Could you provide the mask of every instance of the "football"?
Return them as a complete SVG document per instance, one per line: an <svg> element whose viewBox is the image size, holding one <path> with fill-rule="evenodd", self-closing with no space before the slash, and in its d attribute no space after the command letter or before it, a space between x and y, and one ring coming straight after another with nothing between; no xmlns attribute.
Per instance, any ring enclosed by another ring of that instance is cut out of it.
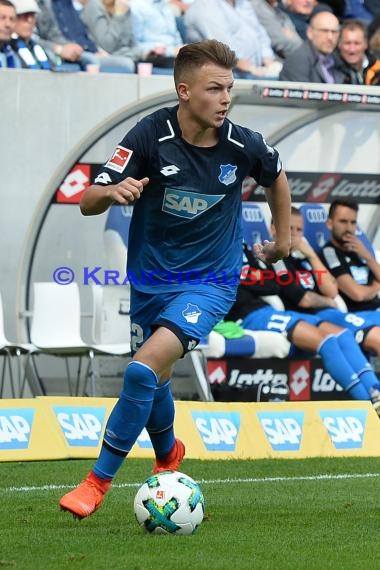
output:
<svg viewBox="0 0 380 570"><path fill-rule="evenodd" d="M166 471L151 476L141 485L134 499L134 511L138 523L147 533L160 534L191 535L200 525L204 516L204 498L199 484L187 475L180 472Z"/></svg>

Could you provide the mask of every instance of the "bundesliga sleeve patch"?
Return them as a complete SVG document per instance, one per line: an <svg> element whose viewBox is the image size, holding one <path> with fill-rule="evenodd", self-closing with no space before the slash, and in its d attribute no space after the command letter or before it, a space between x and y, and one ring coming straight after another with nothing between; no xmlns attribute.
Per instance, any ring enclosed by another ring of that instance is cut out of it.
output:
<svg viewBox="0 0 380 570"><path fill-rule="evenodd" d="M118 145L115 150L112 156L105 165L106 167L119 173L122 173L125 169L132 156L133 152L132 150L123 147Z"/></svg>

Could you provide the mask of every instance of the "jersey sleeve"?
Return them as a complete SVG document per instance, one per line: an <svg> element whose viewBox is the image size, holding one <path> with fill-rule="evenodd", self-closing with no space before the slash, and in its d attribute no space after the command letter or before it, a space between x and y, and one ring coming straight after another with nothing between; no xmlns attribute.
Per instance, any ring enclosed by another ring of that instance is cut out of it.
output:
<svg viewBox="0 0 380 570"><path fill-rule="evenodd" d="M273 147L267 144L263 136L259 133L255 132L251 132L251 145L253 162L250 174L258 184L264 187L270 187L279 175L282 169L282 163L278 151Z"/></svg>
<svg viewBox="0 0 380 570"><path fill-rule="evenodd" d="M94 183L102 185L116 184L128 177L139 179L146 176L146 169L150 162L150 143L153 139L152 135L148 136L151 127L147 119L143 119L133 127L116 147L109 159L102 167L95 178Z"/></svg>
<svg viewBox="0 0 380 570"><path fill-rule="evenodd" d="M349 267L346 262L343 255L339 252L338 252L336 248L331 245L327 245L322 248L321 253L321 258L324 263L331 273L335 278L345 274L351 274Z"/></svg>

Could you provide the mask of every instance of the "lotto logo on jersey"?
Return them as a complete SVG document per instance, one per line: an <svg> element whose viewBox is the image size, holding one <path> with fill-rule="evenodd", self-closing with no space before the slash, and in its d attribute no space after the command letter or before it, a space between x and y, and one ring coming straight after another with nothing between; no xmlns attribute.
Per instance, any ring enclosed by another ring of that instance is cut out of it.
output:
<svg viewBox="0 0 380 570"><path fill-rule="evenodd" d="M347 449L362 448L367 416L367 410L320 410L320 416L325 427L333 444L336 449Z"/></svg>
<svg viewBox="0 0 380 570"><path fill-rule="evenodd" d="M208 451L235 451L237 437L240 429L240 413L236 412L192 412L193 420L205 446Z"/></svg>
<svg viewBox="0 0 380 570"><path fill-rule="evenodd" d="M69 446L98 447L105 418L106 408L102 407L83 407L53 406L53 410L61 428L64 436Z"/></svg>
<svg viewBox="0 0 380 570"><path fill-rule="evenodd" d="M165 188L162 210L167 213L184 218L189 219L195 218L211 208L223 199L225 195L210 195L185 191L173 188Z"/></svg>
<svg viewBox="0 0 380 570"><path fill-rule="evenodd" d="M304 417L304 412L257 412L258 418L266 436L273 450L278 451L299 451L301 443Z"/></svg>
<svg viewBox="0 0 380 570"><path fill-rule="evenodd" d="M113 155L110 159L105 165L106 167L119 173L122 173L125 169L132 156L133 152L132 150L123 147L119 145L116 148Z"/></svg>
<svg viewBox="0 0 380 570"><path fill-rule="evenodd" d="M4 450L25 449L29 447L29 443L34 417L34 410L31 408L22 408L18 409L14 408L0 411L0 450Z"/></svg>

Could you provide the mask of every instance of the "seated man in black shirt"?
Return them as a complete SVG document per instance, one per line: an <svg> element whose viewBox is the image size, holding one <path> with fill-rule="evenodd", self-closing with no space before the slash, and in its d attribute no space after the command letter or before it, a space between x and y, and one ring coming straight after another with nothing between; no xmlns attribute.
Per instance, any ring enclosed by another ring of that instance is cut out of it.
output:
<svg viewBox="0 0 380 570"><path fill-rule="evenodd" d="M301 212L296 208L292 206L291 221L291 251L289 256L274 266L278 273L284 270L290 273L299 285L291 297L285 296L284 301L285 309L300 311L315 314L324 322L324 327L331 323L340 327L349 329L354 335L361 348L366 352L376 353L380 358L380 318L380 314L373 311L357 312L344 293L340 288L340 278L336 276L337 267L333 270L328 263L324 264L317 254L303 236L304 221ZM344 312L337 307L337 296L340 292L349 312ZM358 239L353 236L355 243L360 242L357 246L361 251L364 247ZM333 275L327 270L326 266L332 271ZM356 272L354 264L351 269ZM322 249L325 251L329 244ZM274 226L271 232L275 232ZM359 263L358 257L355 263ZM332 266L336 263L331 261ZM375 304L380 301L376 299Z"/></svg>
<svg viewBox="0 0 380 570"><path fill-rule="evenodd" d="M292 278L287 285L283 285L275 272L258 260L250 249L245 246L244 251L244 264L236 301L225 319L238 321L244 329L255 330L268 330L287 336L289 341L296 347L304 351L318 353L322 359L325 368L336 382L340 384L353 399L372 400L376 410L380 415L380 385L368 361L364 356L350 331L322 321L317 315L303 314L295 311L277 310L263 300L261 296L272 295L280 295L282 299L287 298L291 299L300 287Z"/></svg>

